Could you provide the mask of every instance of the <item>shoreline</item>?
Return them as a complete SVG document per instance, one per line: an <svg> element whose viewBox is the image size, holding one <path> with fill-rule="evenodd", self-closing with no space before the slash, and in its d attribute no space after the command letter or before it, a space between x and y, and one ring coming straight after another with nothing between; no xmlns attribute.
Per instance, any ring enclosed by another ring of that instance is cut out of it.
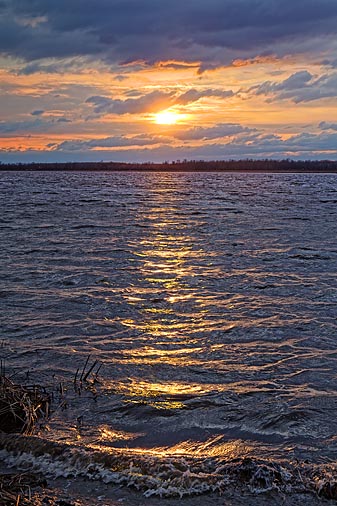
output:
<svg viewBox="0 0 337 506"><path fill-rule="evenodd" d="M320 173L337 173L337 161L327 160L314 161L312 160L301 161L287 160L232 160L222 161L218 160L210 161L185 161L157 163L148 162L144 163L100 162L52 162L40 163L36 162L30 163L0 163L0 172L11 171L26 171L30 172L45 171L58 172L62 171L69 172L162 172L175 173L179 172L194 173L210 172L225 173L287 173L291 174Z"/></svg>
<svg viewBox="0 0 337 506"><path fill-rule="evenodd" d="M69 506L117 506L121 505L134 506L177 506L181 503L185 506L282 506L290 506L313 506L332 505L336 504L336 499L327 499L309 491L290 491L286 493L276 490L265 491L261 493L252 492L240 484L228 486L221 494L212 492L201 494L180 497L146 497L142 491L137 489L119 485L94 481L80 477L72 477L66 478L61 477L57 478L47 478L45 486L31 487L31 499L34 506L48 504L48 506L57 506L61 504ZM20 476L20 469L7 466L1 462L0 469L0 475L15 475Z"/></svg>
<svg viewBox="0 0 337 506"><path fill-rule="evenodd" d="M271 171L257 170L246 171L242 170L218 170L214 169L206 170L164 170L156 169L152 170L148 169L144 170L140 169L123 170L119 169L112 170L106 169L55 169L6 169L7 170L0 169L0 173L11 172L52 172L75 173L121 173L119 172L128 173L195 173L209 173L240 174L304 174L337 174L337 169L332 171L320 171L316 170L298 171L279 171L275 170Z"/></svg>
<svg viewBox="0 0 337 506"><path fill-rule="evenodd" d="M239 458L200 456L196 458L187 454L183 456L172 455L162 456L121 451L116 447L107 452L93 451L84 447L47 440L37 436L28 436L0 433L0 453L1 459L0 474L13 474L32 476L32 487L42 479L44 488L39 493L45 494L65 492L73 500L81 502L75 506L115 505L114 501L125 502L129 506L142 504L140 500L155 506L160 506L164 503L168 506L173 506L182 500L184 505L203 506L207 503L211 506L222 506L225 498L226 505L245 506L265 505L269 504L282 505L286 497L289 505L303 504L304 500L308 505L331 504L330 499L336 504L337 496L337 486L334 477L336 466L331 464L313 466L305 462L284 462L280 464L267 459L245 457ZM91 502L94 496L103 498L95 503Z"/></svg>

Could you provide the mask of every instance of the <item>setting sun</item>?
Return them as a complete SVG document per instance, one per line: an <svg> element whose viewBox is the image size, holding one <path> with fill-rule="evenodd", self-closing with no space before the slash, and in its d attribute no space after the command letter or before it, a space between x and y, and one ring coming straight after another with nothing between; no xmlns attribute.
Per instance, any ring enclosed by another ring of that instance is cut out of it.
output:
<svg viewBox="0 0 337 506"><path fill-rule="evenodd" d="M154 118L155 118L155 122L158 124L167 125L172 125L177 123L181 117L181 115L172 111L170 111L166 110L156 114Z"/></svg>

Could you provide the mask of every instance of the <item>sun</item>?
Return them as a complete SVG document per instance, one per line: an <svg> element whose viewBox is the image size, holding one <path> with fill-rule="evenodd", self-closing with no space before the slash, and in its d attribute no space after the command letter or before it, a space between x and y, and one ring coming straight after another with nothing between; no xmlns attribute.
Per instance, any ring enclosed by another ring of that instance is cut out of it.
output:
<svg viewBox="0 0 337 506"><path fill-rule="evenodd" d="M162 125L173 125L177 123L181 117L181 115L172 111L167 110L158 113L154 115L155 124L156 123Z"/></svg>

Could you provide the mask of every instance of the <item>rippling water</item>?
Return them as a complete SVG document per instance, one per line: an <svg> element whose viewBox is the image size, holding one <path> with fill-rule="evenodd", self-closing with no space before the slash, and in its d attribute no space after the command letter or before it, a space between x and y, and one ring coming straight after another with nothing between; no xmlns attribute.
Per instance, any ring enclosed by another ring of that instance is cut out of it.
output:
<svg viewBox="0 0 337 506"><path fill-rule="evenodd" d="M2 343L0 354L16 377L61 390L43 438L106 453L187 457L220 458L252 457L277 462L305 459L318 465L337 461L336 419L337 415L337 310L337 180L335 175L182 173L0 173L1 211L0 231ZM89 378L89 387L78 394L73 387L77 368L80 376L89 354L86 371L98 360ZM92 382L99 365L98 381Z"/></svg>

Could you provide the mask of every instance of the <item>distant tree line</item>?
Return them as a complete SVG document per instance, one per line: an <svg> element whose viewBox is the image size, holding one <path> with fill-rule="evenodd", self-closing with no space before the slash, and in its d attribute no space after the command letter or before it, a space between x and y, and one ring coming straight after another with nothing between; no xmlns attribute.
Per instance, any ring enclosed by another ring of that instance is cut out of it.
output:
<svg viewBox="0 0 337 506"><path fill-rule="evenodd" d="M150 162L140 163L98 162L77 162L55 163L13 163L9 164L0 162L0 171L145 171L152 171L175 172L183 171L192 172L209 172L213 171L224 172L273 172L280 173L284 172L295 173L315 172L330 173L337 173L337 161L325 160L321 160L317 161L309 160L304 161L287 159L281 160L263 159L259 160L251 159L244 159L242 160L211 161L197 160L179 160L171 162L155 163Z"/></svg>

